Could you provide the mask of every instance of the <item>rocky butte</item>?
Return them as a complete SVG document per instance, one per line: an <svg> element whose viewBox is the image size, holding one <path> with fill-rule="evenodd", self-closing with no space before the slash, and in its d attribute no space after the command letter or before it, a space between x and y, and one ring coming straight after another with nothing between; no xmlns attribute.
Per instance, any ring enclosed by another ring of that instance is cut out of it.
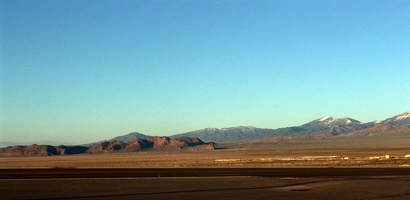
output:
<svg viewBox="0 0 410 200"><path fill-rule="evenodd" d="M124 152L134 152L150 150L215 150L215 142L206 143L197 138L182 137L173 139L166 137L148 137L144 139L139 138L131 142L127 143L115 140L102 142L94 146L89 147L83 146L62 146L40 145L35 144L28 146L11 146L0 149L0 156L42 156L65 155L87 153L101 153Z"/></svg>

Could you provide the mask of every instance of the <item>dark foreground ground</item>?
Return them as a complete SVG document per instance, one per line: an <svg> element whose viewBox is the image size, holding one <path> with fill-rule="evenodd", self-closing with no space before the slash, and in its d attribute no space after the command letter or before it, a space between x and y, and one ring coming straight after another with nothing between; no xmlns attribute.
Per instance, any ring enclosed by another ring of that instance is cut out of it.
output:
<svg viewBox="0 0 410 200"><path fill-rule="evenodd" d="M198 168L192 169L172 168L170 169L26 169L22 170L14 169L9 170L5 169L0 170L0 199L338 199L410 199L410 168L259 168L238 168L234 169L224 168Z"/></svg>

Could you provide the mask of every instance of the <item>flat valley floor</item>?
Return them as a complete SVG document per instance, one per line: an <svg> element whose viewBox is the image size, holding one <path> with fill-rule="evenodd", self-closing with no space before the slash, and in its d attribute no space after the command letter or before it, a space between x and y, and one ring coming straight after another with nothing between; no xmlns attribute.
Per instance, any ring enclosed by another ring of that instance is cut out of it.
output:
<svg viewBox="0 0 410 200"><path fill-rule="evenodd" d="M202 199L333 199L410 199L410 159L404 156L410 154L410 141L408 136L383 138L360 138L356 140L334 139L251 145L247 144L219 145L219 149L214 151L160 151L125 153L91 154L44 157L0 157L0 199L191 199L195 198ZM395 158L385 158L386 154Z"/></svg>
<svg viewBox="0 0 410 200"><path fill-rule="evenodd" d="M0 199L268 199L406 199L410 198L410 171L402 168L294 168L290 170L286 168L268 169L244 168L228 169L224 168L204 169L197 168L193 169L164 169L103 169L86 172L93 169L32 169L21 173L1 171L0 190Z"/></svg>

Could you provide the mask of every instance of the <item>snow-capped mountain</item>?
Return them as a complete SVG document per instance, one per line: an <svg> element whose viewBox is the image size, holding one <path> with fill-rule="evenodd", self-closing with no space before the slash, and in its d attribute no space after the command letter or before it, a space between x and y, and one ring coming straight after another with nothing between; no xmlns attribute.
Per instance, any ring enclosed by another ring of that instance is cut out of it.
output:
<svg viewBox="0 0 410 200"><path fill-rule="evenodd" d="M391 118L389 118L381 122L382 124L395 125L410 125L410 112L406 112L395 116Z"/></svg>
<svg viewBox="0 0 410 200"><path fill-rule="evenodd" d="M301 127L307 129L320 130L329 128L337 126L344 126L349 125L349 126L353 125L357 125L364 124L359 121L351 118L337 118L326 116L312 121L308 123L302 125Z"/></svg>
<svg viewBox="0 0 410 200"><path fill-rule="evenodd" d="M347 133L367 128L368 128L374 125L370 123L365 124L357 120L350 118L338 118L326 116L312 121L308 123L301 125L300 127L306 130L308 136L309 135L315 135L331 133L331 134L336 135Z"/></svg>
<svg viewBox="0 0 410 200"><path fill-rule="evenodd" d="M299 126L286 127L277 129L260 128L249 126L243 126L224 128L207 128L169 136L170 138L174 139L180 137L196 137L206 142L226 143L247 142L255 140L280 136L286 137L291 136L302 136L306 137L322 135L324 134L331 135L341 135L353 132L370 128L376 124L399 125L405 125L410 126L410 112L407 112L385 120L363 123L357 120L350 118L337 118L328 116L322 117ZM125 142L139 138L146 138L147 135L136 133L132 133L125 135L116 137L108 141L115 140ZM372 129L372 131L378 130L380 129ZM381 130L382 133L385 130ZM97 143L92 144L96 145Z"/></svg>
<svg viewBox="0 0 410 200"><path fill-rule="evenodd" d="M186 137L196 137L200 138L204 141L212 141L218 143L248 142L257 139L267 138L277 136L287 136L298 135L301 131L305 131L304 129L297 127L291 127L275 129L256 128L251 126L237 126L239 127L221 128L222 129L214 128L208 128L200 130L170 136L171 138Z"/></svg>

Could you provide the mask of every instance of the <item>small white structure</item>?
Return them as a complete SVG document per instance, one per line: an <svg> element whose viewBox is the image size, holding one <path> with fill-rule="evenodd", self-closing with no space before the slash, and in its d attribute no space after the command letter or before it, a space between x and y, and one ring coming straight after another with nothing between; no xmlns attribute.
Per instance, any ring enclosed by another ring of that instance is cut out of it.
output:
<svg viewBox="0 0 410 200"><path fill-rule="evenodd" d="M387 159L390 159L391 158L390 155L385 155L386 160Z"/></svg>
<svg viewBox="0 0 410 200"><path fill-rule="evenodd" d="M370 157L371 160L377 159L381 159L380 158L379 156L373 156L375 157Z"/></svg>
<svg viewBox="0 0 410 200"><path fill-rule="evenodd" d="M410 158L410 153L409 155L405 155L405 158Z"/></svg>
<svg viewBox="0 0 410 200"><path fill-rule="evenodd" d="M240 159L215 159L216 162L235 162L240 161Z"/></svg>

